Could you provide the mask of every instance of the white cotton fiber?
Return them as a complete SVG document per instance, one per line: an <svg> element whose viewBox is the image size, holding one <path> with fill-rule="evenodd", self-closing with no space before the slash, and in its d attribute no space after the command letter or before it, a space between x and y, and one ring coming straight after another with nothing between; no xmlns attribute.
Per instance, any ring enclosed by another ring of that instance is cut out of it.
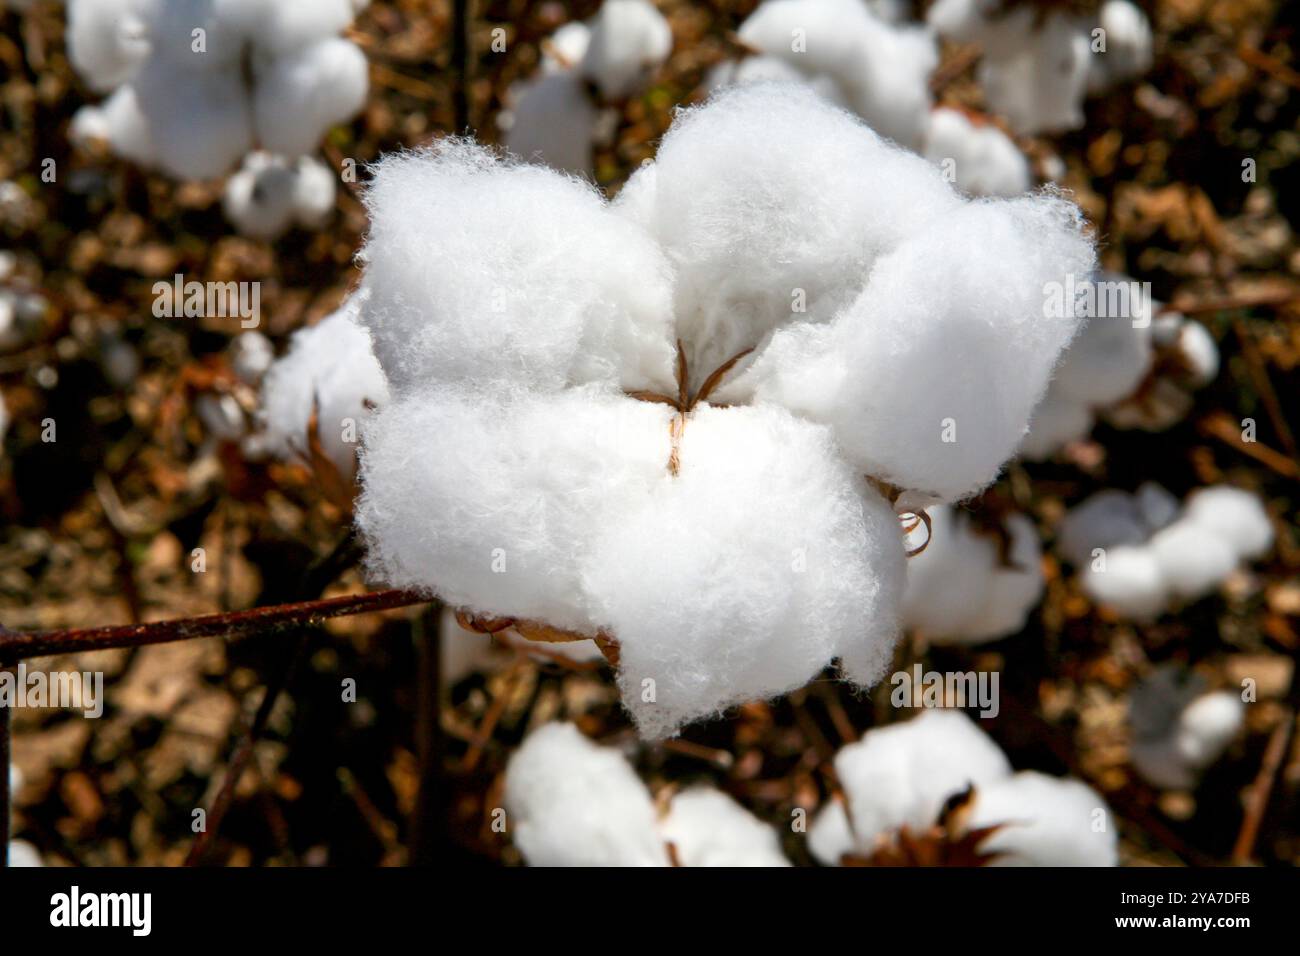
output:
<svg viewBox="0 0 1300 956"><path fill-rule="evenodd" d="M672 390L670 269L651 239L634 224L609 212L595 189L550 170L500 161L483 148L458 140L444 140L430 149L389 157L379 168L366 198L372 225L364 256L372 295L361 315L375 337L376 352L396 392L433 381L548 389L591 381L617 382L625 387Z"/></svg>
<svg viewBox="0 0 1300 956"><path fill-rule="evenodd" d="M1045 460L1070 443L1087 438L1094 424L1094 415L1087 406L1059 394L1051 384L1044 398L1035 409L1029 425L1029 429L1018 450L1018 456L1034 461Z"/></svg>
<svg viewBox="0 0 1300 956"><path fill-rule="evenodd" d="M590 27L585 23L578 21L570 21L556 30L549 39L549 48L544 46L543 51L542 68L543 72L560 72L570 69L579 62L585 54L590 41Z"/></svg>
<svg viewBox="0 0 1300 956"><path fill-rule="evenodd" d="M1027 192L1032 187L1032 176L1027 158L1003 132L993 125L976 125L961 111L949 108L938 108L931 112L925 135L922 155L945 171L950 167L957 187L967 193L977 196L1013 197Z"/></svg>
<svg viewBox="0 0 1300 956"><path fill-rule="evenodd" d="M579 75L572 71L544 73L519 85L514 92L512 111L513 120L502 141L507 151L524 160L539 163L578 175L591 175L593 168L593 144L601 112L588 94Z"/></svg>
<svg viewBox="0 0 1300 956"><path fill-rule="evenodd" d="M582 76L592 81L606 100L619 100L639 92L667 59L672 47L672 35L668 22L648 0L606 0L590 23L590 35L579 69Z"/></svg>
<svg viewBox="0 0 1300 956"><path fill-rule="evenodd" d="M660 823L660 831L665 841L673 845L678 864L688 867L782 867L791 866L781 850L779 836L773 828L761 822L729 796L711 787L694 787L673 796L667 816Z"/></svg>
<svg viewBox="0 0 1300 956"><path fill-rule="evenodd" d="M25 867L43 867L44 863L37 849L31 844L22 840L13 840L8 843L8 866L12 868Z"/></svg>
<svg viewBox="0 0 1300 956"><path fill-rule="evenodd" d="M1000 748L963 713L952 710L926 710L910 721L867 731L860 740L841 749L835 759L835 771L848 799L848 814L855 837L855 851L869 854L879 840L888 839L903 825L916 832L935 824L946 801L973 785L979 791L1012 773L1010 764ZM836 842L819 835L819 829L828 826L842 833L842 825L833 812L833 804L816 817L810 830L810 842L824 849Z"/></svg>
<svg viewBox="0 0 1300 956"><path fill-rule="evenodd" d="M350 118L362 108L368 89L368 66L364 55L354 43L341 38L328 38L258 66L253 106L255 131L260 145L269 151L295 157L310 152L329 128Z"/></svg>
<svg viewBox="0 0 1300 956"><path fill-rule="evenodd" d="M1200 696L1187 707L1180 716L1176 736L1178 751L1190 767L1204 768L1216 760L1241 730L1244 722L1244 705L1239 695L1229 691L1221 691Z"/></svg>
<svg viewBox="0 0 1300 956"><path fill-rule="evenodd" d="M927 30L909 25L893 25L877 17L862 0L767 0L742 24L738 32L741 41L770 58L778 58L799 72L808 82L823 88L830 83L832 100L853 110L881 135L909 148L919 148L926 127L931 100L928 80L939 60L934 38ZM743 69L733 77L737 82L748 80ZM766 68L759 75L771 75Z"/></svg>
<svg viewBox="0 0 1300 956"><path fill-rule="evenodd" d="M777 400L833 426L844 450L868 475L952 501L974 493L995 478L1002 464L1022 441L1030 415L1043 394L1057 355L1073 336L1078 321L1068 308L1063 316L1046 315L1045 290L1049 284L1092 269L1092 246L1082 234L1078 209L1058 198L1038 196L969 204L937 220L877 262L864 291L835 320L829 339L810 350L816 359L797 360L775 369L756 391L760 400ZM754 375L765 374L760 356Z"/></svg>
<svg viewBox="0 0 1300 956"><path fill-rule="evenodd" d="M1186 512L1189 519L1219 537L1229 545L1240 560L1256 560L1266 555L1272 547L1274 533L1268 514L1259 496L1249 491L1228 486L1215 486L1195 490L1189 495L1186 504Z"/></svg>
<svg viewBox="0 0 1300 956"><path fill-rule="evenodd" d="M306 456L309 448L308 431L313 412L316 417L316 433L324 451L345 478L353 474L357 444L371 414L371 407L386 404L389 392L382 372L372 353L368 333L357 322L358 297L354 296L322 322L294 333L288 353L271 367L263 380L261 415L265 430L264 440L271 451L281 456Z"/></svg>
<svg viewBox="0 0 1300 956"><path fill-rule="evenodd" d="M1087 319L1079 334L1066 351L1063 360L1052 381L1053 391L1085 405L1098 406L1116 402L1132 393L1142 381L1151 365L1153 353L1150 326L1136 325L1130 315L1096 315ZM1101 272L1098 278L1104 281L1132 282L1125 277Z"/></svg>
<svg viewBox="0 0 1300 956"><path fill-rule="evenodd" d="M85 105L74 114L69 129L70 138L75 142L97 139L107 142L114 153L141 164L148 165L156 162L156 151L153 145L147 119L141 111L133 86L127 85L117 88L101 105Z"/></svg>
<svg viewBox="0 0 1300 956"><path fill-rule="evenodd" d="M504 800L508 833L528 863L533 866L668 866L667 848L657 829L656 811L649 793L620 753L593 744L571 724L552 723L532 732L508 762L505 777Z"/></svg>
<svg viewBox="0 0 1300 956"><path fill-rule="evenodd" d="M995 566L981 611L970 620L962 635L953 635L954 639L962 643L975 644L1015 634L1023 629L1031 611L1040 601L1044 586L1041 563L1042 553L1037 532L1029 518L1021 513L1007 516L1005 527L1010 538L1006 565Z"/></svg>
<svg viewBox="0 0 1300 956"><path fill-rule="evenodd" d="M961 201L938 171L920 158L885 143L849 114L828 105L807 89L761 84L717 93L706 106L681 113L662 143L656 162L655 202L649 227L665 249L677 273L674 301L678 335L686 342L693 384L743 349L758 346L778 324L827 321L860 290L877 259L926 224L960 207Z"/></svg>
<svg viewBox="0 0 1300 956"><path fill-rule="evenodd" d="M673 734L681 724L750 699L772 697L803 685L838 655L850 677L865 686L875 681L888 662L897 627L896 595L902 584L904 552L892 509L837 457L830 433L775 408L700 408L687 420L680 446L680 473L671 478L665 472L629 512L598 530L584 579L598 621L618 637L621 649L620 683L626 703L644 736Z"/></svg>
<svg viewBox="0 0 1300 956"><path fill-rule="evenodd" d="M808 832L808 849L815 860L826 866L839 865L846 854L858 854L869 848L859 846L843 800L836 798L824 805L818 812Z"/></svg>
<svg viewBox="0 0 1300 956"><path fill-rule="evenodd" d="M1220 365L1220 357L1217 344L1208 330L1200 323L1190 319L1185 319L1180 323L1176 345L1177 350L1184 363L1186 384L1193 388L1202 388L1216 378Z"/></svg>
<svg viewBox="0 0 1300 956"><path fill-rule="evenodd" d="M588 389L547 396L465 396L449 390L412 394L386 407L369 423L362 465L364 488L356 518L370 545L370 564L379 577L395 586L425 588L434 581L437 595L449 604L486 614L526 618L585 633L596 631L579 578L594 537L603 530L622 526L632 502L647 501L653 489L667 482L670 408L634 401Z"/></svg>
<svg viewBox="0 0 1300 956"><path fill-rule="evenodd" d="M968 825L973 829L998 824L1004 825L980 844L981 852L1002 854L993 865L1026 866L1116 866L1118 837L1114 820L1103 798L1090 787L1076 780L1055 778L1031 771L1024 771L977 790Z"/></svg>
<svg viewBox="0 0 1300 956"><path fill-rule="evenodd" d="M232 342L229 349L231 367L237 377L247 385L257 385L274 362L274 349L269 339L259 331L246 331L239 334Z"/></svg>

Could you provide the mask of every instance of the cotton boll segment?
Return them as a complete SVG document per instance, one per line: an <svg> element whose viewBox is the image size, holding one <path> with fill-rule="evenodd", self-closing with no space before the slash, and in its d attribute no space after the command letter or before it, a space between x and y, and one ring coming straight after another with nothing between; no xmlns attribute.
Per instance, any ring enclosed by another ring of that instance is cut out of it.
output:
<svg viewBox="0 0 1300 956"><path fill-rule="evenodd" d="M1070 443L1086 438L1091 431L1095 421L1092 411L1086 405L1062 396L1054 386L1050 386L1043 400L1035 409L1027 433L1018 450L1018 456L1034 461L1045 460Z"/></svg>
<svg viewBox="0 0 1300 956"><path fill-rule="evenodd" d="M1130 698L1130 717L1134 735L1130 751L1134 768L1143 779L1155 786L1167 789L1189 789L1195 786L1201 772L1217 760L1240 731L1244 721L1244 706L1238 694L1228 691L1204 693L1204 682L1196 675L1174 666L1166 666L1156 670L1135 687Z"/></svg>
<svg viewBox="0 0 1300 956"><path fill-rule="evenodd" d="M1007 564L995 567L982 611L969 622L959 643L974 644L996 639L1017 633L1023 629L1031 610L1039 603L1044 587L1041 546L1034 525L1024 514L1012 514L1006 518L1006 530L1010 537Z"/></svg>
<svg viewBox="0 0 1300 956"><path fill-rule="evenodd" d="M1013 197L1027 192L1033 184L1028 161L1011 140L994 125L975 126L961 111L940 107L931 112L922 154L929 160L942 168L949 162L958 188L971 195Z"/></svg>
<svg viewBox="0 0 1300 956"><path fill-rule="evenodd" d="M32 844L22 840L13 840L8 843L8 867L43 867L44 864L39 852Z"/></svg>
<svg viewBox="0 0 1300 956"><path fill-rule="evenodd" d="M146 0L69 0L67 14L67 39L69 58L78 73L95 92L106 92L127 80L149 54L149 47L145 20L150 5Z"/></svg>
<svg viewBox="0 0 1300 956"><path fill-rule="evenodd" d="M831 424L846 454L866 473L895 485L954 500L973 494L992 480L1023 439L1030 416L1042 396L1058 356L1075 332L1078 323L1068 302L1058 315L1046 306L1047 290L1070 274L1086 274L1092 267L1092 246L1081 232L1078 209L1061 199L1039 196L971 204L933 223L877 263L863 292L833 322L833 344L817 359L755 366L758 399L781 401L797 413Z"/></svg>
<svg viewBox="0 0 1300 956"><path fill-rule="evenodd" d="M1194 320L1184 319L1179 326L1176 345L1179 355L1183 362L1185 382L1190 388L1201 388L1213 381L1218 374L1220 363L1220 357L1217 345L1210 333L1204 326Z"/></svg>
<svg viewBox="0 0 1300 956"><path fill-rule="evenodd" d="M650 238L636 225L610 212L594 188L546 169L499 161L485 149L461 140L444 140L430 149L393 156L381 162L367 197L372 226L364 254L372 294L361 315L375 337L376 353L397 393L431 382L472 383L485 388L554 390L569 384L600 381L673 392L670 269Z"/></svg>
<svg viewBox="0 0 1300 956"><path fill-rule="evenodd" d="M945 638L963 634L971 619L977 616L987 598L996 560L995 545L993 539L971 532L968 516L957 513L950 507L940 505L928 510L931 521L929 542L924 551L909 558L907 565L907 582L903 602L903 622L907 629L920 632L930 639L941 641Z"/></svg>
<svg viewBox="0 0 1300 956"><path fill-rule="evenodd" d="M981 852L1002 854L993 865L1040 866L1115 866L1118 860L1116 827L1106 803L1095 790L1076 780L1054 778L1037 772L1024 771L977 790L968 826L973 829L1002 823L1002 828L983 841L980 847Z"/></svg>
<svg viewBox="0 0 1300 956"><path fill-rule="evenodd" d="M334 209L337 190L337 178L334 172L321 161L312 157L302 156L295 163L295 177L293 193L294 217L298 225L306 229L314 229L322 226Z"/></svg>
<svg viewBox="0 0 1300 956"><path fill-rule="evenodd" d="M274 362L274 349L269 339L258 331L246 331L235 337L230 346L230 362L232 369L239 380L248 385L257 385Z"/></svg>
<svg viewBox="0 0 1300 956"><path fill-rule="evenodd" d="M308 46L316 41L334 36L346 30L353 21L356 11L351 0L276 0L269 4L254 4L258 14L257 26L259 43L271 51L286 52Z"/></svg>
<svg viewBox="0 0 1300 956"><path fill-rule="evenodd" d="M152 141L148 120L141 111L134 87L128 84L118 88L101 105L86 105L76 111L69 128L69 136L75 143L95 139L105 141L115 154L147 166L156 162L157 153Z"/></svg>
<svg viewBox="0 0 1300 956"><path fill-rule="evenodd" d="M1120 545L1135 545L1145 542L1150 531L1138 502L1133 496L1117 489L1106 489L1092 495L1080 504L1070 509L1062 520L1058 532L1057 550L1077 568L1083 568L1095 558L1094 549L1105 549Z"/></svg>
<svg viewBox="0 0 1300 956"><path fill-rule="evenodd" d="M181 70L158 56L147 62L132 83L140 111L147 120L150 140L156 153L156 162L169 174L181 179L206 179L224 174L252 146L252 127L249 106L239 74L224 70Z"/></svg>
<svg viewBox="0 0 1300 956"><path fill-rule="evenodd" d="M1231 544L1212 531L1184 517L1151 536L1149 547L1159 567L1162 577L1172 594L1183 600L1196 600L1212 592L1230 575L1237 565L1237 556Z"/></svg>
<svg viewBox="0 0 1300 956"><path fill-rule="evenodd" d="M847 795L857 851L868 852L879 839L887 839L902 826L921 831L935 823L947 799L974 785L977 793L1011 774L1011 766L1002 750L962 712L950 710L928 710L905 723L869 730L858 742L842 748L834 759L836 774ZM824 825L839 829L833 815L827 824L821 818L833 810L834 804L814 820L810 840ZM814 842L828 845L836 842L820 835Z"/></svg>
<svg viewBox="0 0 1300 956"><path fill-rule="evenodd" d="M679 114L656 158L655 197L651 230L667 253L677 274L674 302L678 335L686 342L693 386L742 349L758 346L775 327L793 322L826 322L859 291L876 260L905 237L960 205L960 200L935 169L920 158L885 143L853 117L829 105L807 89L761 84L716 93L705 105Z"/></svg>
<svg viewBox="0 0 1300 956"><path fill-rule="evenodd" d="M353 474L358 439L370 416L370 406L381 406L388 401L387 383L371 350L368 333L355 321L359 303L355 296L317 325L294 333L288 353L268 370L263 385L261 416L265 425L265 440L271 451L283 457L309 454L309 424L315 412L317 436L325 452L345 478Z"/></svg>
<svg viewBox="0 0 1300 956"><path fill-rule="evenodd" d="M860 851L843 801L835 798L820 809L808 830L808 848L812 856L823 866L838 866L844 856Z"/></svg>
<svg viewBox="0 0 1300 956"><path fill-rule="evenodd" d="M571 724L548 724L531 733L507 764L503 801L513 842L531 866L669 866L668 852L658 831L655 808L647 790L619 752L593 744Z"/></svg>
<svg viewBox="0 0 1300 956"><path fill-rule="evenodd" d="M760 821L726 794L710 787L696 787L677 794L672 799L667 817L659 825L664 840L673 846L678 864L689 867L785 867L790 865L781 850L777 831Z"/></svg>
<svg viewBox="0 0 1300 956"><path fill-rule="evenodd" d="M588 389L508 398L462 394L448 390L412 394L382 409L368 425L361 472L363 489L356 521L368 540L372 570L390 585L432 591L449 604L484 614L532 619L591 635L603 621L591 619L580 574L600 530L624 525L627 513L667 479L670 409Z"/></svg>
<svg viewBox="0 0 1300 956"><path fill-rule="evenodd" d="M1066 131L1080 127L1084 120L1082 106L1086 90L1091 54L1085 23L1074 18L1054 14L1026 37L1020 32L1014 47L1003 55L988 55L980 64L978 75L991 110L1004 116L1017 131L1028 135Z"/></svg>
<svg viewBox="0 0 1300 956"><path fill-rule="evenodd" d="M803 685L838 655L849 679L869 686L887 665L896 633L896 598L903 585L903 547L897 519L891 508L838 458L830 434L775 408L699 408L687 419L679 446L680 473L670 477L661 458L659 482L617 521L599 528L583 578L597 621L620 641L622 696L644 737L672 735L686 721L711 715L742 701L775 696Z"/></svg>
<svg viewBox="0 0 1300 956"><path fill-rule="evenodd" d="M1107 549L1103 563L1088 564L1081 573L1083 590L1097 603L1110 606L1121 614L1140 620L1149 620L1159 615L1167 606L1170 595L1163 569L1151 549L1143 546L1121 545Z"/></svg>
<svg viewBox="0 0 1300 956"><path fill-rule="evenodd" d="M648 0L606 0L590 23L590 36L578 70L582 76L593 81L606 101L624 99L643 89L655 72L663 65L672 49L672 35L667 21Z"/></svg>
<svg viewBox="0 0 1300 956"><path fill-rule="evenodd" d="M513 120L504 137L504 146L511 153L526 161L543 163L553 168L581 175L590 175L594 167L593 146L601 113L587 93L579 76L572 72L545 72L539 76L523 83L515 90L512 111Z"/></svg>
<svg viewBox="0 0 1300 956"><path fill-rule="evenodd" d="M1272 546L1274 534L1268 515L1259 496L1251 492L1227 486L1215 486L1192 491L1186 502L1187 518L1224 541L1240 560L1256 560L1266 555Z"/></svg>
<svg viewBox="0 0 1300 956"><path fill-rule="evenodd" d="M1053 379L1052 390L1075 401L1092 406L1108 405L1129 396L1142 381L1151 365L1153 356L1150 326L1140 323L1135 326L1134 317L1148 314L1149 302L1130 306L1131 315L1097 315L1088 319L1067 351ZM1103 273L1098 276L1098 281L1132 283L1126 277Z"/></svg>
<svg viewBox="0 0 1300 956"><path fill-rule="evenodd" d="M260 239L275 239L290 227L294 214L295 173L283 159L263 152L255 152L246 156L242 168L228 178L223 194L223 210L227 218L243 236Z"/></svg>
<svg viewBox="0 0 1300 956"><path fill-rule="evenodd" d="M353 117L363 106L368 89L368 65L364 54L354 43L341 38L328 38L258 66L252 110L258 140L266 150L293 157L311 152L328 129Z"/></svg>

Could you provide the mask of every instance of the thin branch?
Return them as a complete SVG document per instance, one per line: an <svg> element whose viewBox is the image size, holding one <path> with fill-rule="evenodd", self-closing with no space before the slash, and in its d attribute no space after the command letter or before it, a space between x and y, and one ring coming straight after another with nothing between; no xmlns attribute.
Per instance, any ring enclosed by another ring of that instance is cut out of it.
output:
<svg viewBox="0 0 1300 956"><path fill-rule="evenodd" d="M12 632L0 626L0 660L9 663L32 657L139 646L214 636L238 636L310 626L331 618L391 609L425 603L432 599L428 595L399 589L381 591L187 618L132 625L30 632Z"/></svg>
<svg viewBox="0 0 1300 956"><path fill-rule="evenodd" d="M1242 825L1233 849L1232 860L1236 865L1248 865L1252 859L1260 828L1266 813L1279 769L1287 752L1296 720L1296 714L1288 708L1283 718L1270 737L1259 773L1251 788Z"/></svg>

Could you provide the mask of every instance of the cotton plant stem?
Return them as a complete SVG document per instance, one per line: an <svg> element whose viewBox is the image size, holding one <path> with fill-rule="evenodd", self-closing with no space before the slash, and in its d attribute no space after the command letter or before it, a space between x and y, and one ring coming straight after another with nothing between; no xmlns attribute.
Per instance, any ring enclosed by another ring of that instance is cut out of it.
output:
<svg viewBox="0 0 1300 956"><path fill-rule="evenodd" d="M213 636L233 637L256 633L276 632L314 625L331 618L405 607L429 602L429 595L399 589L379 591L142 624L81 629L23 632L9 631L0 626L0 661L10 663L26 658L156 644Z"/></svg>
<svg viewBox="0 0 1300 956"><path fill-rule="evenodd" d="M1270 736L1259 772L1251 788L1242 825L1233 849L1232 862L1237 865L1247 865L1251 862L1261 826L1266 815L1276 779L1292 740L1296 721L1296 713L1288 707L1283 718Z"/></svg>

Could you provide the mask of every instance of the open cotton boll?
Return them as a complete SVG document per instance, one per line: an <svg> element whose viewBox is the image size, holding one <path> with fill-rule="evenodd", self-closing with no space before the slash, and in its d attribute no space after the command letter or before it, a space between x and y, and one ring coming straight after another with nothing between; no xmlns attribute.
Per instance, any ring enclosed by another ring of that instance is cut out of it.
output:
<svg viewBox="0 0 1300 956"><path fill-rule="evenodd" d="M580 21L572 21L563 25L552 34L542 51L542 71L547 73L568 71L582 60L589 46L591 33L588 25Z"/></svg>
<svg viewBox="0 0 1300 956"><path fill-rule="evenodd" d="M688 417L679 446L680 473L670 477L659 458L659 480L618 519L597 529L583 581L597 622L619 638L622 696L644 737L674 734L681 725L750 699L769 698L803 685L838 655L850 679L869 686L887 666L897 630L897 597L903 582L903 549L894 510L838 457L828 430L800 422L779 408L702 408Z"/></svg>
<svg viewBox="0 0 1300 956"><path fill-rule="evenodd" d="M1155 618L1167 607L1170 595L1163 568L1151 549L1144 546L1120 545L1106 549L1104 565L1090 563L1081 570L1082 588L1097 603L1112 607L1121 614L1141 620Z"/></svg>
<svg viewBox="0 0 1300 956"><path fill-rule="evenodd" d="M1096 791L1077 780L1056 778L1032 771L1024 771L977 790L968 825L973 829L999 824L1004 826L981 843L981 852L1002 854L992 865L1031 866L1115 866L1118 861L1118 836L1113 818L1104 800Z"/></svg>
<svg viewBox="0 0 1300 956"><path fill-rule="evenodd" d="M1027 192L1032 187L1032 176L1027 158L1001 130L991 125L976 126L962 111L939 107L931 112L922 153L927 159L944 169L946 164L951 164L951 173L958 188L971 195L1013 197Z"/></svg>
<svg viewBox="0 0 1300 956"><path fill-rule="evenodd" d="M672 391L671 270L643 229L610 211L595 188L547 169L510 163L467 141L447 139L428 149L389 157L378 169L367 196L372 228L363 254L372 294L361 314L374 337L376 353L396 393L430 382L461 382L549 390L593 380Z"/></svg>
<svg viewBox="0 0 1300 956"><path fill-rule="evenodd" d="M269 65L263 64L258 67L252 108L257 138L265 149L288 156L298 156L312 151L329 128L356 115L364 104L368 88L368 66L364 53L350 40L333 37L275 58Z"/></svg>
<svg viewBox="0 0 1300 956"><path fill-rule="evenodd" d="M239 74L232 71L181 69L158 56L146 62L132 84L141 113L145 116L158 165L171 175L184 179L204 179L223 175L252 145L252 131L249 105Z"/></svg>
<svg viewBox="0 0 1300 956"><path fill-rule="evenodd" d="M1011 766L1002 750L962 712L951 710L927 710L904 723L868 730L860 741L843 747L834 758L835 770L849 802L847 817L843 807L832 802L815 817L809 832L810 845L818 848L821 861L838 863L845 850L831 856L844 832L844 823L849 819L854 836L853 852L869 853L880 839L887 839L905 825L915 832L934 825L947 800L974 785L977 792L1011 774Z"/></svg>
<svg viewBox="0 0 1300 956"><path fill-rule="evenodd" d="M1067 350L1053 378L1052 390L1079 402L1094 406L1110 404L1129 396L1142 381L1151 365L1153 357L1150 326L1140 321L1150 307L1149 303L1130 303L1129 315L1095 315L1087 319L1078 335ZM1100 272L1098 281L1132 283L1126 277ZM1140 320L1135 328L1134 317Z"/></svg>
<svg viewBox="0 0 1300 956"><path fill-rule="evenodd" d="M1100 93L1112 86L1140 76L1149 70L1153 61L1153 41L1151 25L1145 13L1129 0L1106 0L1099 12L1099 26L1103 32L1105 44L1104 51L1093 49L1089 67L1088 87L1090 92Z"/></svg>
<svg viewBox="0 0 1300 956"><path fill-rule="evenodd" d="M513 120L502 143L509 152L527 161L543 163L553 168L581 175L590 175L594 167L593 146L601 112L588 94L580 77L574 72L544 72L537 77L521 83L514 92L512 111Z"/></svg>
<svg viewBox="0 0 1300 956"><path fill-rule="evenodd" d="M433 591L448 604L483 613L541 620L551 625L594 635L595 629L580 580L582 566L600 529L620 526L633 501L648 499L651 489L667 481L670 409L588 389L543 396L523 394L510 398L442 391L412 394L383 408L368 425L357 520L369 544L371 569L392 585Z"/></svg>
<svg viewBox="0 0 1300 956"><path fill-rule="evenodd" d="M152 5L149 0L68 0L66 37L69 58L77 72L95 92L106 92L126 81L150 53L145 21Z"/></svg>
<svg viewBox="0 0 1300 956"><path fill-rule="evenodd" d="M713 96L705 106L679 113L658 152L652 229L677 272L674 300L678 334L686 344L693 385L740 351L758 345L775 327L795 321L826 322L859 291L876 259L926 223L961 206L961 200L930 163L886 143L850 115L820 100L812 90L767 84L729 89ZM791 144L791 148L773 149L773 143Z"/></svg>
<svg viewBox="0 0 1300 956"><path fill-rule="evenodd" d="M1268 514L1259 496L1249 491L1228 486L1214 486L1195 490L1188 496L1185 507L1188 519L1218 537L1228 545L1240 560L1253 560L1263 557L1272 548L1274 533Z"/></svg>
<svg viewBox="0 0 1300 956"><path fill-rule="evenodd" d="M295 172L283 159L260 151L246 155L241 169L229 177L223 192L223 210L227 218L241 234L252 238L265 239L277 238L289 228L294 216Z"/></svg>
<svg viewBox="0 0 1300 956"><path fill-rule="evenodd" d="M753 371L760 379L758 399L779 401L806 416L831 423L846 454L868 474L893 484L957 501L990 483L1022 440L1032 412L1044 393L1057 356L1073 336L1078 322L1068 302L1057 316L1045 307L1044 290L1070 273L1088 273L1094 256L1074 206L1054 197L1039 196L968 204L929 225L877 262L865 290L834 320L831 348L822 348L822 358L764 367L761 355Z"/></svg>
<svg viewBox="0 0 1300 956"><path fill-rule="evenodd" d="M672 49L672 35L668 22L648 0L606 0L590 22L590 36L579 67L582 76L592 81L606 100L617 100L627 98L645 87L653 75L666 61Z"/></svg>
<svg viewBox="0 0 1300 956"><path fill-rule="evenodd" d="M1014 26L1014 41L1003 40L1003 45L1011 48L999 50L985 39L988 52L978 68L978 75L991 111L1004 115L1016 131L1029 135L1067 131L1080 127L1084 120L1082 108L1092 54L1085 22L1053 13L1038 27L1026 33Z"/></svg>
<svg viewBox="0 0 1300 956"><path fill-rule="evenodd" d="M792 865L782 852L777 831L759 820L729 796L711 787L695 787L673 796L667 816L660 822L660 831L664 840L673 846L678 864L688 867L784 867Z"/></svg>
<svg viewBox="0 0 1300 956"><path fill-rule="evenodd" d="M1244 721L1244 706L1238 694L1228 691L1205 693L1203 679L1177 666L1167 665L1155 670L1133 688L1129 705L1133 739L1130 752L1134 768L1143 779L1155 786L1167 789L1189 789L1195 786L1201 772L1217 760L1240 731Z"/></svg>
<svg viewBox="0 0 1300 956"><path fill-rule="evenodd" d="M505 775L504 800L508 830L515 845L531 866L669 866L668 851L657 828L657 815L650 794L620 753L592 743L571 724L551 723L531 733L508 762Z"/></svg>
<svg viewBox="0 0 1300 956"><path fill-rule="evenodd" d="M769 57L780 58L811 81L830 80L836 89L833 99L850 107L876 132L909 148L918 148L924 134L932 99L927 81L939 61L934 37L926 30L910 26L897 26L879 19L862 0L767 0L742 24L738 32L741 41Z"/></svg>
<svg viewBox="0 0 1300 956"><path fill-rule="evenodd" d="M374 406L381 406L388 401L388 389L382 372L372 352L368 332L357 323L358 296L354 295L338 310L315 325L294 333L288 353L271 367L263 380L261 417L265 427L265 440L270 450L281 457L309 455L309 429L313 413L316 417L316 434L325 453L346 478L353 474L357 443Z"/></svg>
<svg viewBox="0 0 1300 956"><path fill-rule="evenodd" d="M1192 518L1184 517L1155 533L1150 540L1150 548L1160 569L1163 580L1174 595L1184 600L1196 600L1212 592L1230 575L1237 565L1237 555L1231 544L1213 531L1199 524Z"/></svg>
<svg viewBox="0 0 1300 956"><path fill-rule="evenodd" d="M1205 768L1218 759L1241 730L1244 722L1244 704L1238 695L1230 691L1221 691L1200 696L1187 707L1180 716L1175 739L1179 753L1190 767L1198 769Z"/></svg>

